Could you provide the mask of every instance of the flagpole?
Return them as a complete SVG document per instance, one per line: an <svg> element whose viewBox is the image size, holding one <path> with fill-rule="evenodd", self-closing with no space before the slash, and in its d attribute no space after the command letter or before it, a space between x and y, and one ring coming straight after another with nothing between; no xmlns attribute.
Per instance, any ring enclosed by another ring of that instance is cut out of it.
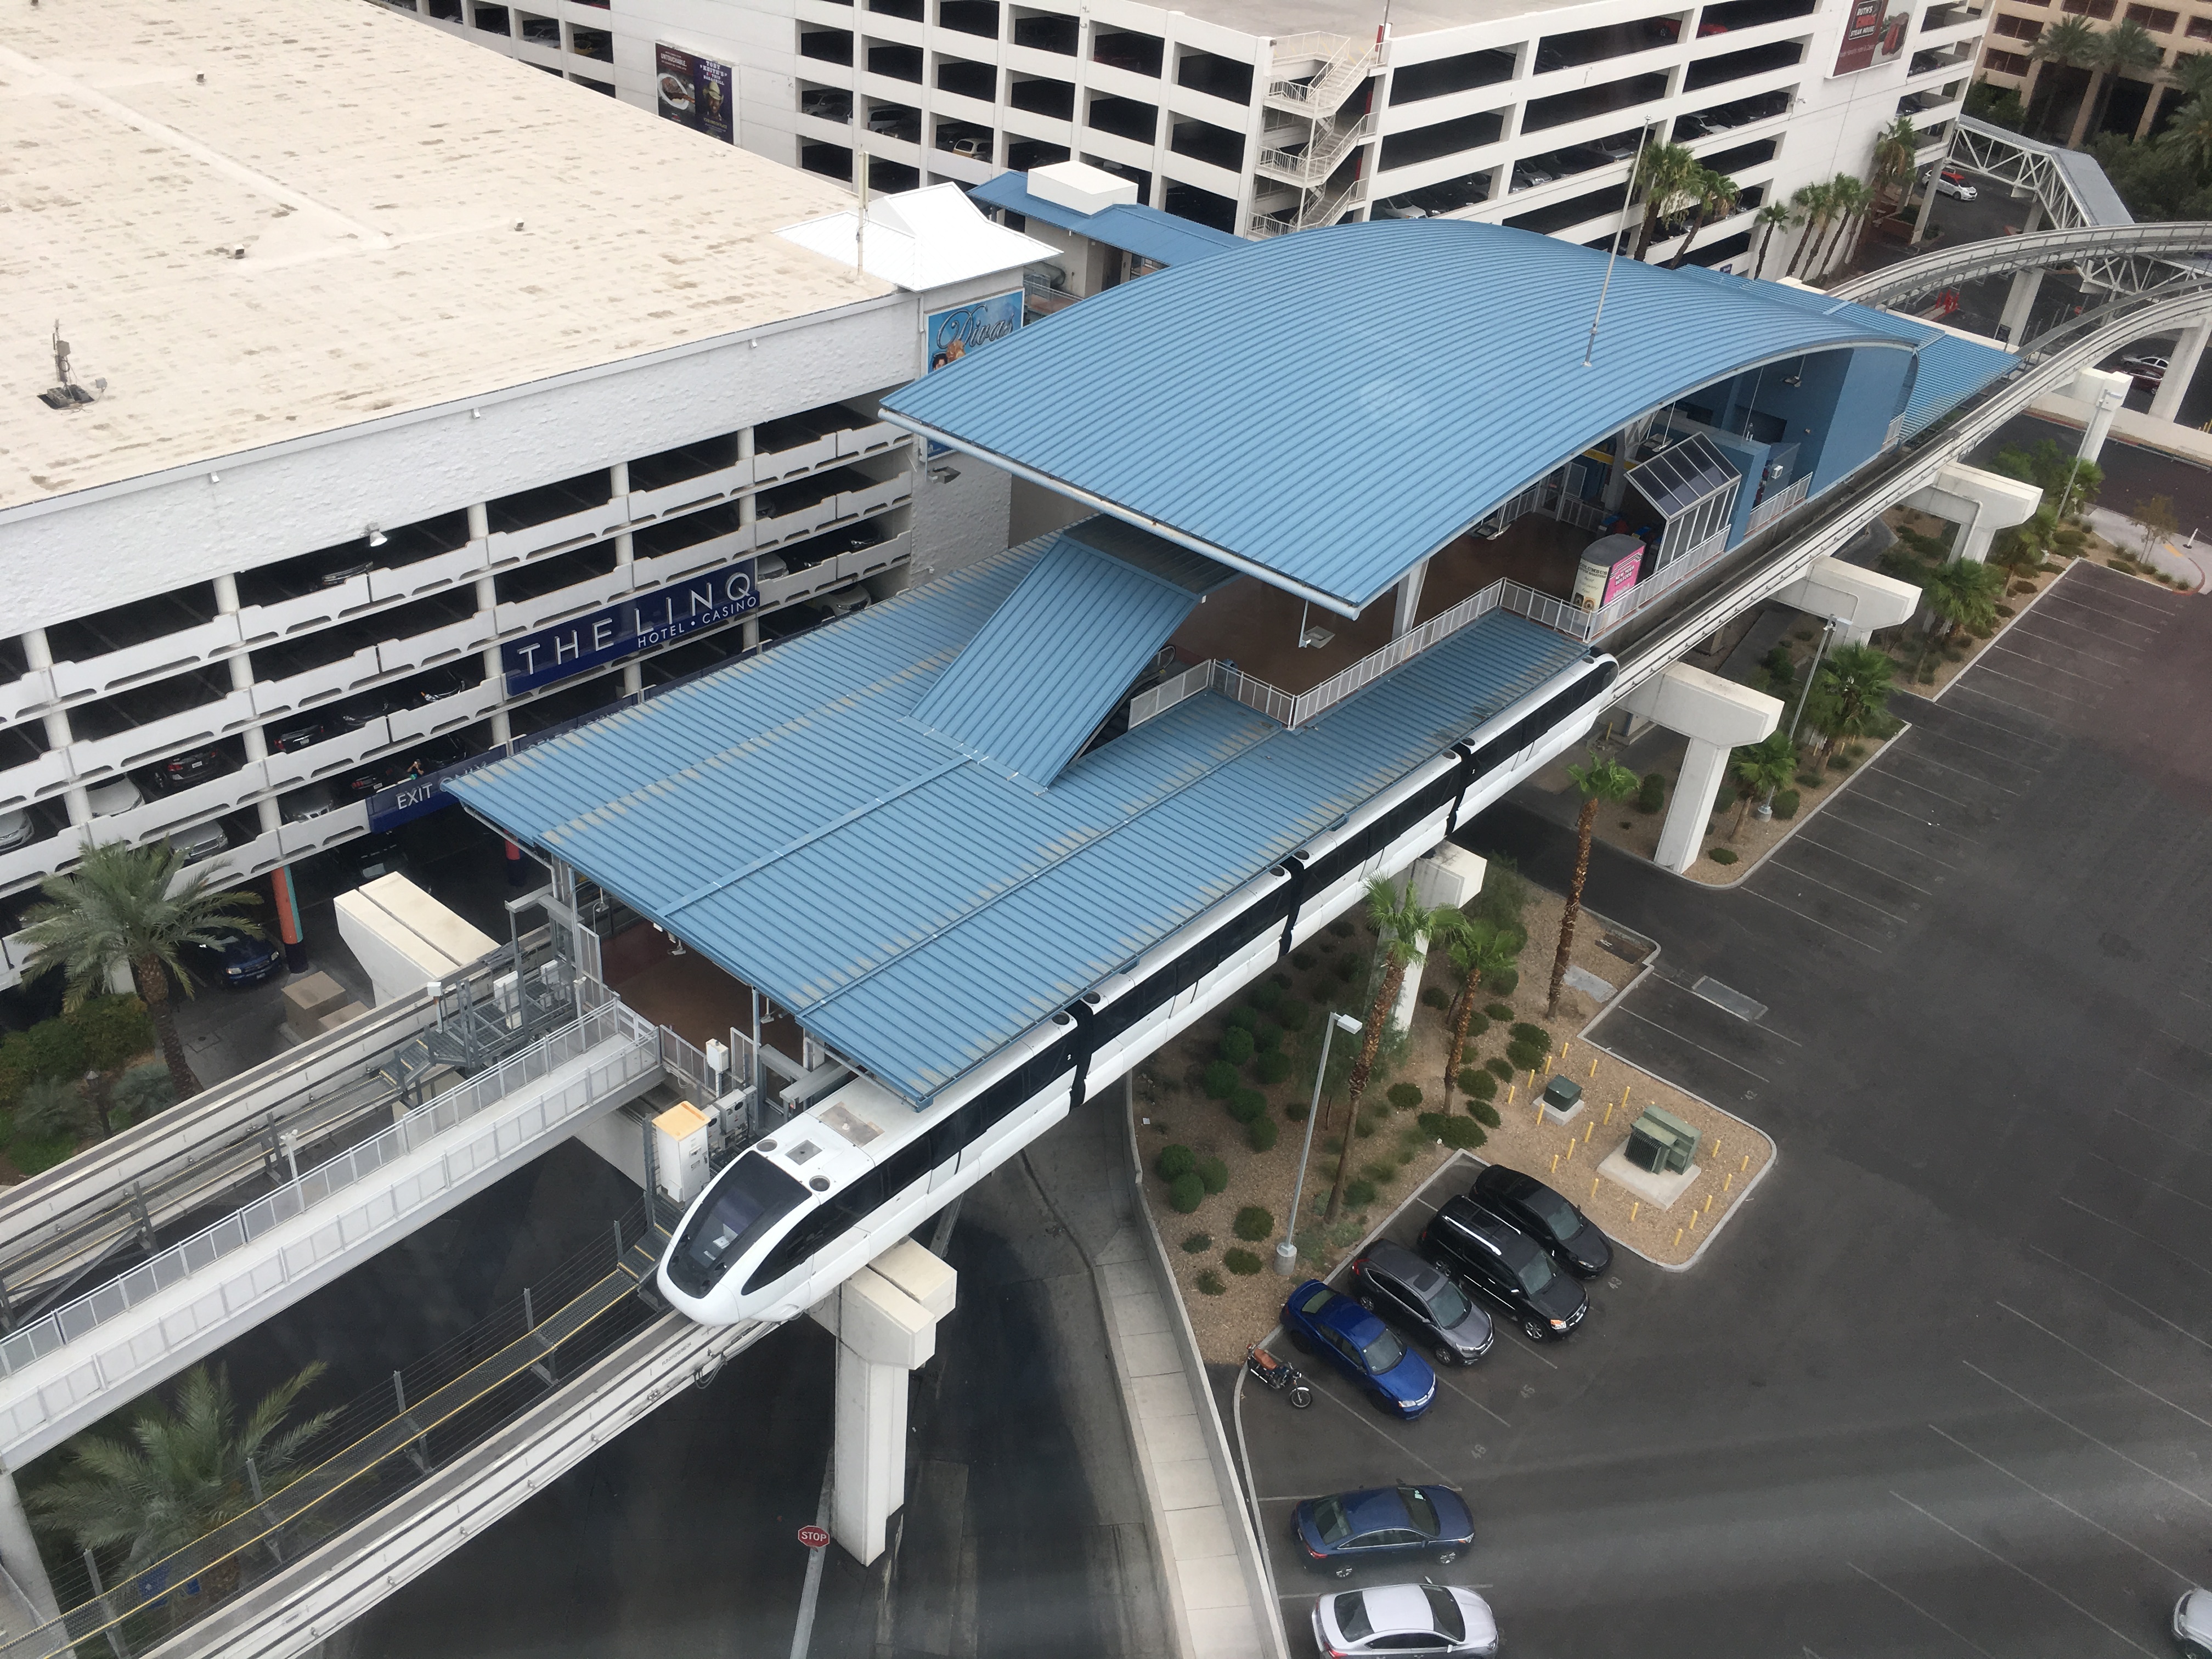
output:
<svg viewBox="0 0 2212 1659"><path fill-rule="evenodd" d="M1633 201L1635 184L1640 170L1641 160L1650 135L1651 126L1647 123L1643 129L1633 164L1627 193L1629 200L1624 202L1622 223L1618 227L1609 251L1607 267L1586 346L1585 356L1582 366L1586 368L1593 365L1595 346L1622 235L1626 233L1628 210Z"/></svg>

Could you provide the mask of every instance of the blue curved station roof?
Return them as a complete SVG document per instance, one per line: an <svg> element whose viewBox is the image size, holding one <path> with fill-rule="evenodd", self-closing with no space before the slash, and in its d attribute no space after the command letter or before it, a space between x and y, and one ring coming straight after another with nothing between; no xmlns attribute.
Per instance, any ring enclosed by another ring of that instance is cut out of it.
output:
<svg viewBox="0 0 2212 1659"><path fill-rule="evenodd" d="M882 405L892 421L1042 482L1334 610L1354 615L1419 562L1519 490L1639 416L1724 376L1811 350L1860 346L1911 350L1895 333L1626 259L1615 262L1591 367L1582 366L1607 263L1605 254L1541 235L1461 220L1370 222L1298 233L1145 276L1084 301L900 390Z"/></svg>

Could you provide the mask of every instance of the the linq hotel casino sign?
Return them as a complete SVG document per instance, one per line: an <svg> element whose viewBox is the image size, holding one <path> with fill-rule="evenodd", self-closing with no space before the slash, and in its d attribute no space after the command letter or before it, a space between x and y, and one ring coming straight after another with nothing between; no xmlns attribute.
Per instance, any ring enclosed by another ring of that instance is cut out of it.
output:
<svg viewBox="0 0 2212 1659"><path fill-rule="evenodd" d="M755 559L749 558L568 621L501 646L501 665L510 697L729 621L759 607Z"/></svg>

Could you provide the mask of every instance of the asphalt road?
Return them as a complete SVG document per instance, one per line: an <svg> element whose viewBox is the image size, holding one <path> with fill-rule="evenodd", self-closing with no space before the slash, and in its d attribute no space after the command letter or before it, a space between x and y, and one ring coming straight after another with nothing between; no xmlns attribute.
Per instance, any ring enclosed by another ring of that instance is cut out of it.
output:
<svg viewBox="0 0 2212 1659"><path fill-rule="evenodd" d="M2212 1193L2212 1055L2203 1046L2212 1001L2212 610L2107 571L2077 565L1936 704L1903 697L1915 728L1735 890L1703 889L1600 846L1589 877L1592 907L1662 942L1659 969L1604 1017L1597 1039L1759 1123L1781 1146L1771 1175L1696 1269L1670 1275L1625 1255L1573 1340L1538 1352L1510 1335L1420 1423L1396 1425L1337 1389L1304 1415L1247 1391L1242 1413L1296 1646L1316 1585L1284 1568L1282 1499L1401 1476L1464 1486L1481 1533L1474 1555L1437 1576L1486 1587L1513 1652L1532 1656L1923 1655L2068 1659L2171 1653L2163 1624L2184 1587L2212 1579L2212 1253L2202 1242ZM1510 805L1471 824L1462 839L1563 884L1573 847L1558 825ZM1706 975L1768 1006L1751 1024L1692 994Z"/></svg>

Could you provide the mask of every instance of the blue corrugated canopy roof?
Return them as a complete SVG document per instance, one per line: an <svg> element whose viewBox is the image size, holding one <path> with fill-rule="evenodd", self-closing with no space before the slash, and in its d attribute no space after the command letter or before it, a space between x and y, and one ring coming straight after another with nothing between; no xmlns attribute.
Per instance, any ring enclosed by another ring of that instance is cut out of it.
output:
<svg viewBox="0 0 2212 1659"><path fill-rule="evenodd" d="M1131 252L1164 266L1184 264L1255 246L1234 234L1141 204L1120 204L1091 215L1039 198L1028 191L1025 173L1008 171L969 191L969 199L980 204L1016 213Z"/></svg>
<svg viewBox="0 0 2212 1659"><path fill-rule="evenodd" d="M1344 614L1356 614L1420 561L1569 457L1680 396L1729 374L1814 349L1903 345L1895 334L1629 260L1617 263L1591 368L1582 365L1607 261L1602 253L1532 234L1461 220L1354 223L1283 236L1227 258L1170 269L1090 299L894 393L882 405L887 418L1071 493Z"/></svg>
<svg viewBox="0 0 2212 1659"><path fill-rule="evenodd" d="M1292 733L1218 693L1201 693L1066 766L1049 789L1032 793L915 725L914 708L1039 560L1037 545L1002 555L453 781L453 793L511 834L548 850L794 1014L817 1040L921 1103L1574 661L1583 647L1515 615L1493 612Z"/></svg>

